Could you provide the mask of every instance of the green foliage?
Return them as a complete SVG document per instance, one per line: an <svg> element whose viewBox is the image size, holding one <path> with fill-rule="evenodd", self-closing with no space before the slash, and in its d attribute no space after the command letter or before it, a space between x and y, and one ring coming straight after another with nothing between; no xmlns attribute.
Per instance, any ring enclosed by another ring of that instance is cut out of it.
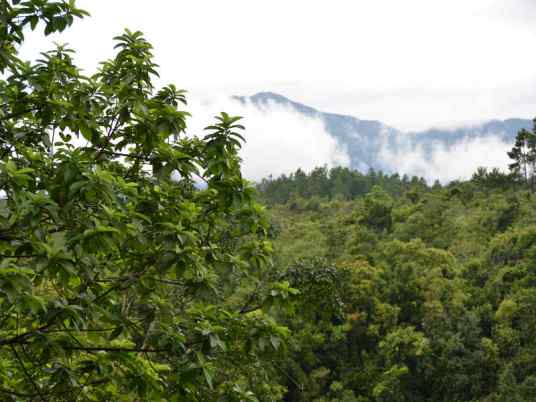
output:
<svg viewBox="0 0 536 402"><path fill-rule="evenodd" d="M368 193L350 200L325 198L316 212L293 208L290 204L273 206L270 211L281 230L274 244L279 263L286 266L293 285L301 291L295 302L299 315L286 318L286 324L294 334L282 379L288 390L285 401L445 401L532 401L534 397L534 365L536 355L534 307L536 303L536 235L536 214L533 203L522 186L514 187L508 175L480 170L470 181L431 187L410 185L398 195L380 186L371 189Z"/></svg>
<svg viewBox="0 0 536 402"><path fill-rule="evenodd" d="M75 7L74 1L0 1L0 246L0 400L85 401L270 401L363 402L396 401L451 402L532 401L536 392L536 262L536 211L527 190L534 186L534 132L520 131L512 152L511 175L479 168L470 181L429 186L421 179L372 171L364 174L344 168L320 168L262 181L257 187L270 207L269 215L255 199L255 189L241 176L239 150L244 140L240 118L221 113L201 137L186 136L186 93L172 85L157 89L152 81L157 74L151 46L140 32L126 31L115 38L117 53L92 76L84 76L73 62L73 50L60 45L33 63L22 62L16 54L27 30L43 26L45 34L62 31L87 13Z"/></svg>
<svg viewBox="0 0 536 402"><path fill-rule="evenodd" d="M392 218L391 213L393 206L393 202L390 196L378 186L374 186L369 194L366 195L364 199L364 210L363 223L373 230L382 231L389 231L392 224Z"/></svg>
<svg viewBox="0 0 536 402"><path fill-rule="evenodd" d="M73 1L0 1L0 69L4 74L0 82L0 255L0 399L4 401L25 400L149 400L153 401L278 400L284 389L278 382L277 363L290 333L276 318L290 308L297 291L275 275L268 238L268 220L251 187L241 176L238 150L243 140L240 118L221 113L202 138L184 136L187 118L185 92L171 85L156 90L152 80L157 74L151 47L140 32L126 31L115 39L116 54L92 76L83 76L73 62L73 50L60 46L46 53L34 64L20 61L16 50L24 40L24 33L42 23L46 34L63 30L86 12L76 8ZM206 182L203 190L195 188L198 180Z"/></svg>

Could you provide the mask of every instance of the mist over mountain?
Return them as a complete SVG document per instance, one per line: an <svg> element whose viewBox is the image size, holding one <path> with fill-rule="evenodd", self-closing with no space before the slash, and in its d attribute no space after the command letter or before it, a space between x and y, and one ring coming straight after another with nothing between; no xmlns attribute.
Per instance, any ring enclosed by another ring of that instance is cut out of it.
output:
<svg viewBox="0 0 536 402"><path fill-rule="evenodd" d="M353 116L324 112L272 92L260 92L252 96L237 96L233 98L243 103L249 103L259 108L268 108L274 105L286 107L302 115L322 121L326 130L348 154L351 168L365 171L371 168L384 171L420 174L426 177L438 173L433 170L445 169L440 164L456 163L456 155L462 153L476 164L493 165L505 168L505 150L512 145L517 132L523 128L530 128L532 124L531 120L514 118L505 120L492 120L476 125L469 125L451 129L432 128L424 131L414 132L405 132L380 121L361 119ZM456 166L453 166L452 178L457 178Z"/></svg>

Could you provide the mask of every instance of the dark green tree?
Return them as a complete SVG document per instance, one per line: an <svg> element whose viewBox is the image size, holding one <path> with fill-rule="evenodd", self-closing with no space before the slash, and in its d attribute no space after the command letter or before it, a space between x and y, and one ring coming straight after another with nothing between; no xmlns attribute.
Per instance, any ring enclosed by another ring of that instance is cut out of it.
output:
<svg viewBox="0 0 536 402"><path fill-rule="evenodd" d="M185 93L171 85L156 90L152 80L157 74L151 47L140 32L127 32L115 38L116 56L104 62L96 75L84 77L73 62L73 51L62 46L45 53L36 63L23 62L16 54L27 30L43 26L46 34L63 30L86 13L75 7L74 1L0 0L0 172L0 401L124 400L188 401L277 399L281 389L276 382L274 361L289 331L275 321L278 309L295 291L285 282L272 281L267 219L254 197L254 189L242 178L238 153L242 140L239 118L221 113L202 138L185 136ZM204 190L197 189L195 182L203 180Z"/></svg>
<svg viewBox="0 0 536 402"><path fill-rule="evenodd" d="M514 161L509 167L512 174L516 177L521 178L524 183L529 187L531 192L534 192L534 188L536 177L536 118L534 121L534 127L532 131L524 129L519 131L516 137L514 147L508 152L508 156Z"/></svg>

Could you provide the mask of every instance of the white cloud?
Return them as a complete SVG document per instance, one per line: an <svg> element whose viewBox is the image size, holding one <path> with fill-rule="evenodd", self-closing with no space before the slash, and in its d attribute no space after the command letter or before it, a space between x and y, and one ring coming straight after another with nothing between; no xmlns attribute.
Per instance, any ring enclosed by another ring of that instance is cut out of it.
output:
<svg viewBox="0 0 536 402"><path fill-rule="evenodd" d="M268 1L235 0L228 2L217 0L198 0L185 2L128 0L79 0L80 6L90 11L93 16L75 24L65 35L53 36L53 40L70 42L79 52L80 65L92 72L99 61L112 55L112 38L126 28L142 30L154 46L163 82L172 82L180 87L207 95L222 91L229 95L247 95L263 90L277 92L323 110L351 114L364 119L376 119L405 130L419 129L433 125L511 117L532 117L534 101L528 96L534 92L536 53L530 51L536 39L536 28L531 17L536 15L536 3L532 0L469 0L431 1L416 0L396 1L389 0L359 1L274 0ZM48 45L36 35L30 35L25 52L30 57Z"/></svg>
<svg viewBox="0 0 536 402"><path fill-rule="evenodd" d="M398 145L395 150L386 146L382 148L379 157L399 173L424 177L430 184L437 179L443 183L459 179L469 179L478 167L497 168L505 172L510 162L506 152L511 149L512 144L503 142L497 134L488 136L461 140L448 147L442 144L435 144L429 154L422 146L412 146L409 140L399 136Z"/></svg>
<svg viewBox="0 0 536 402"><path fill-rule="evenodd" d="M309 171L316 167L324 165L330 167L340 165L349 166L349 156L326 131L323 122L318 119L305 116L291 109L287 106L271 103L261 106L255 106L248 102L244 104L222 96L208 100L191 99L188 108L192 115L188 122L188 133L201 136L204 127L214 122L213 117L223 111L233 115L243 116L242 124L247 128L244 134L246 141L240 153L243 160L243 172L245 177L252 180L258 180L269 175L278 176L282 174L287 174L299 168Z"/></svg>
<svg viewBox="0 0 536 402"><path fill-rule="evenodd" d="M243 171L246 177L253 180L258 180L271 174L276 177L294 171L299 167L307 171L319 166L349 166L350 162L349 156L325 129L323 122L319 119L307 117L284 105L272 103L256 105L247 102L243 104L220 95L220 97L202 101L195 97L189 104L188 108L193 115L189 122L189 134L203 135L203 128L213 121L213 117L223 111L236 115L244 116L246 142L241 153L243 160ZM423 177L431 184L436 179L443 183L459 179L469 179L478 167L497 168L506 171L509 161L507 154L513 144L502 141L499 134L461 140L449 146L437 142L428 151L422 146L415 146L411 140L411 134L401 133L396 136L395 147L387 145L389 141L387 131L383 131L381 135L384 143L377 157L380 162L388 166L395 172ZM362 165L361 170L366 171L366 167Z"/></svg>

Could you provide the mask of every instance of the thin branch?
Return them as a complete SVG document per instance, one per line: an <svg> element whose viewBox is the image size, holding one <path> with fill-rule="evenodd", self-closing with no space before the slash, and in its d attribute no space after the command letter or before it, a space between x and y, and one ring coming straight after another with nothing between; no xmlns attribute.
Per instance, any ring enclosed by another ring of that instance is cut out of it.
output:
<svg viewBox="0 0 536 402"><path fill-rule="evenodd" d="M46 256L43 254L22 254L14 255L4 254L0 254L0 257L3 258L28 258L41 257Z"/></svg>
<svg viewBox="0 0 536 402"><path fill-rule="evenodd" d="M258 293L260 285L260 280L256 285L254 291L251 293L243 307L242 307L238 313L243 314L259 309L260 308L256 308L252 310L251 309L251 305L256 297Z"/></svg>
<svg viewBox="0 0 536 402"><path fill-rule="evenodd" d="M28 372L22 361L19 356L14 345L10 345L11 349L23 371L25 375L32 384L40 398L43 402L46 402L38 386Z"/></svg>
<svg viewBox="0 0 536 402"><path fill-rule="evenodd" d="M0 346L20 344L22 343L26 343L26 338L27 338L38 333L41 333L48 328L54 324L52 321L51 323L47 324L35 329L13 337L6 339L0 340ZM55 316L51 318L53 319L57 318Z"/></svg>
<svg viewBox="0 0 536 402"><path fill-rule="evenodd" d="M185 286L185 284L178 281L168 280L164 279L160 279L152 277L148 277L149 280L153 280L153 281L165 284L176 286Z"/></svg>
<svg viewBox="0 0 536 402"><path fill-rule="evenodd" d="M42 331L40 332L53 333L91 333L108 332L112 331L116 329L116 327L109 327L111 328L93 329L78 329L80 330L74 329L62 329L52 330Z"/></svg>
<svg viewBox="0 0 536 402"><path fill-rule="evenodd" d="M201 175L195 172L192 172L192 174L196 176L206 183L208 185L209 183L207 179Z"/></svg>
<svg viewBox="0 0 536 402"><path fill-rule="evenodd" d="M62 349L69 350L73 350L91 352L97 352L101 351L108 352L134 352L153 353L157 353L170 352L170 349L161 349L139 348L135 348L113 347L97 346L93 347L73 346L67 346Z"/></svg>
<svg viewBox="0 0 536 402"><path fill-rule="evenodd" d="M238 314L245 314L262 309L262 305L258 305L253 307L244 308L238 312L240 313Z"/></svg>
<svg viewBox="0 0 536 402"><path fill-rule="evenodd" d="M138 272L134 272L125 277L120 283L116 285L111 287L96 297L93 301L93 303L98 301L114 291L119 290L125 290L129 288L131 284L140 279L152 266L151 264L155 262L156 258L152 257L152 261L150 261L143 270Z"/></svg>
<svg viewBox="0 0 536 402"><path fill-rule="evenodd" d="M38 110L39 109L38 107L34 107L34 108L27 109L20 112L8 114L9 115L1 116L0 118L0 122L2 122L10 119L19 117L24 115Z"/></svg>
<svg viewBox="0 0 536 402"><path fill-rule="evenodd" d="M106 149L105 148L111 143L112 139L113 136L119 127L121 123L119 116L115 116L113 119L107 134L106 137L105 141L100 148L97 153L95 157L97 161L103 153L105 153Z"/></svg>
<svg viewBox="0 0 536 402"><path fill-rule="evenodd" d="M148 157L142 156L138 154L134 154L124 153L106 150L103 150L102 153L111 155L116 156L120 156L133 159L140 160L148 162L152 162L152 159Z"/></svg>
<svg viewBox="0 0 536 402"><path fill-rule="evenodd" d="M36 396L38 396L38 394L29 394L21 393L14 391L9 390L5 388L0 387L0 393L17 396L18 397L28 398L32 398Z"/></svg>

